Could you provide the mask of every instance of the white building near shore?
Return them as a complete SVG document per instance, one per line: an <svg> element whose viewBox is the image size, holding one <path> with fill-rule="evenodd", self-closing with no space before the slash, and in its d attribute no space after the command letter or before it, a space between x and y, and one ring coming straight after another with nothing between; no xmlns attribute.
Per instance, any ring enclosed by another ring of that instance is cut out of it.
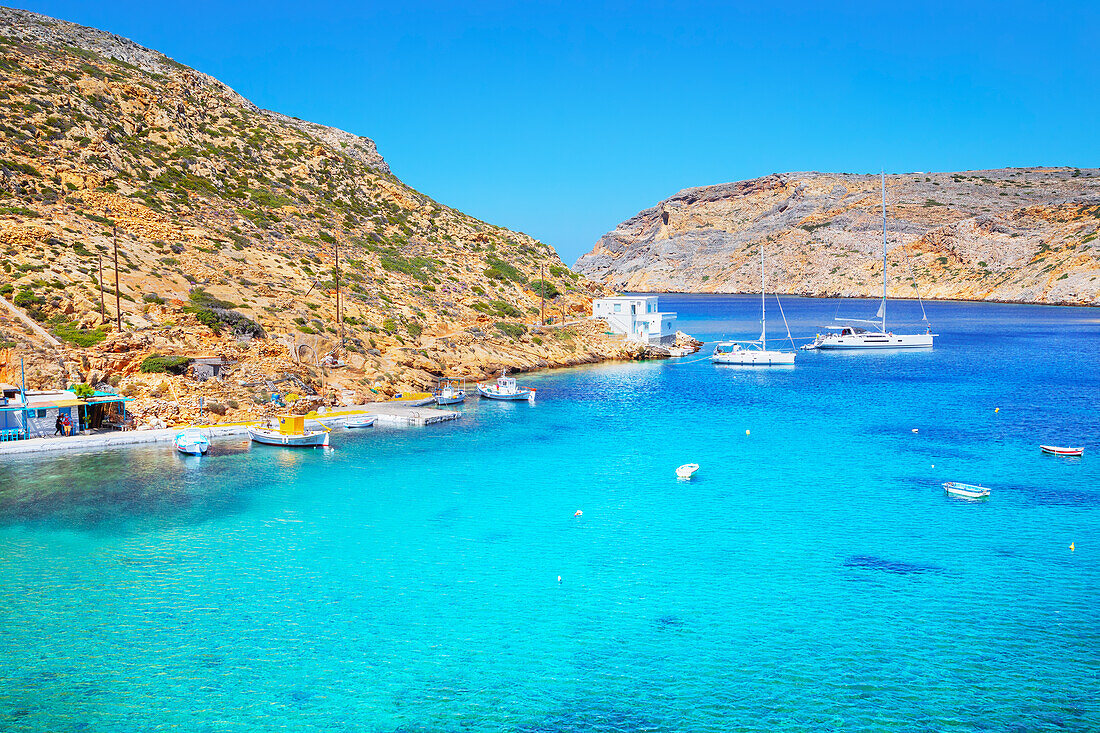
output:
<svg viewBox="0 0 1100 733"><path fill-rule="evenodd" d="M675 323L676 314L672 312L660 312L658 308L658 296L616 296L594 300L592 317L606 321L611 332L626 335L628 339L655 345L669 345L674 342L676 331Z"/></svg>

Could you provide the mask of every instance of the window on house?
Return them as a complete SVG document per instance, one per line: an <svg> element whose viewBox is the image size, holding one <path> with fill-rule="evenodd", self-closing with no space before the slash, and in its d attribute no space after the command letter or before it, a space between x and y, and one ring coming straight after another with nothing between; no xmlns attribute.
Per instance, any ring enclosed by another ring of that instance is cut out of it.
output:
<svg viewBox="0 0 1100 733"><path fill-rule="evenodd" d="M46 417L47 411L46 409L40 409L36 410L36 417L38 418L42 418Z"/></svg>
<svg viewBox="0 0 1100 733"><path fill-rule="evenodd" d="M615 304L614 305L614 312L616 313L620 313L621 311L621 304L617 303Z"/></svg>

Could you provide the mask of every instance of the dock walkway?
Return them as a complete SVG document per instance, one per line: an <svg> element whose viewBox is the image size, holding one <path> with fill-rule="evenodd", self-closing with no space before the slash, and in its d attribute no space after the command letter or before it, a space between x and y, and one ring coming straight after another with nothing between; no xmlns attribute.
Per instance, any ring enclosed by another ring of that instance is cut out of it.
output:
<svg viewBox="0 0 1100 733"><path fill-rule="evenodd" d="M64 438L44 437L0 443L0 456L69 450L89 451L131 445L173 441L183 426L165 429L121 431L102 434L69 436ZM344 427L349 417L366 413L375 416L379 424L398 426L421 426L434 424L459 418L461 413L428 406L432 400L379 402L341 408L333 408L323 414L308 418L305 424L318 423L326 427ZM258 422L246 422L206 426L199 426L213 438L246 435L248 427Z"/></svg>

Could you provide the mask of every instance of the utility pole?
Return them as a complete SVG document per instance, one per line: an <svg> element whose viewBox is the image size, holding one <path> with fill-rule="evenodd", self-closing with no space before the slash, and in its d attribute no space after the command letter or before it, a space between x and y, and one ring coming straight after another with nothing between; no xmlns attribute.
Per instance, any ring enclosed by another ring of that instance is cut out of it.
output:
<svg viewBox="0 0 1100 733"><path fill-rule="evenodd" d="M113 244L113 253L115 277L116 312L117 328L118 332L122 333L121 306L120 301L119 278L118 253L117 242L117 223L112 218ZM105 210L105 214L110 217L112 212L108 206Z"/></svg>
<svg viewBox="0 0 1100 733"><path fill-rule="evenodd" d="M340 345L342 349L345 345L344 330L343 328L340 289L339 251L339 244L337 239L335 245L335 277L336 299L336 311L338 327L340 338Z"/></svg>
<svg viewBox="0 0 1100 733"><path fill-rule="evenodd" d="M97 251L98 265L98 281L100 292L100 301L101 325L105 324L105 309L103 284L102 261L102 253Z"/></svg>
<svg viewBox="0 0 1100 733"><path fill-rule="evenodd" d="M544 273L545 275L545 263L540 263L540 292L541 296L540 305L540 318L542 327L546 325L545 314L545 299L546 283Z"/></svg>

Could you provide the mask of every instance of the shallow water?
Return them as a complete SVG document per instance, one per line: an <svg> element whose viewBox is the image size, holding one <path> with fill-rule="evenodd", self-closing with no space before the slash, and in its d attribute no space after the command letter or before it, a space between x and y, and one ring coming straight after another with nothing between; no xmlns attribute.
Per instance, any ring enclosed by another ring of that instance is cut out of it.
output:
<svg viewBox="0 0 1100 733"><path fill-rule="evenodd" d="M935 302L927 307L939 337L935 351L882 354L800 353L794 369L716 367L704 360L617 364L523 376L539 389L536 405L469 401L460 421L427 428L335 432L332 451L295 452L221 440L204 459L178 457L165 447L0 460L0 731L414 731L1035 730L1100 728L1100 455L1100 310ZM680 312L679 327L703 338L751 337L758 328L758 299L665 295L661 307ZM784 299L796 337L833 318L835 301ZM988 502L947 498L939 485L949 479L992 486ZM1082 460L1041 456L1039 442L1089 445ZM672 470L690 460L703 465L694 481L678 482ZM875 303L845 301L842 315L873 314ZM920 318L916 303L891 303L891 316Z"/></svg>

